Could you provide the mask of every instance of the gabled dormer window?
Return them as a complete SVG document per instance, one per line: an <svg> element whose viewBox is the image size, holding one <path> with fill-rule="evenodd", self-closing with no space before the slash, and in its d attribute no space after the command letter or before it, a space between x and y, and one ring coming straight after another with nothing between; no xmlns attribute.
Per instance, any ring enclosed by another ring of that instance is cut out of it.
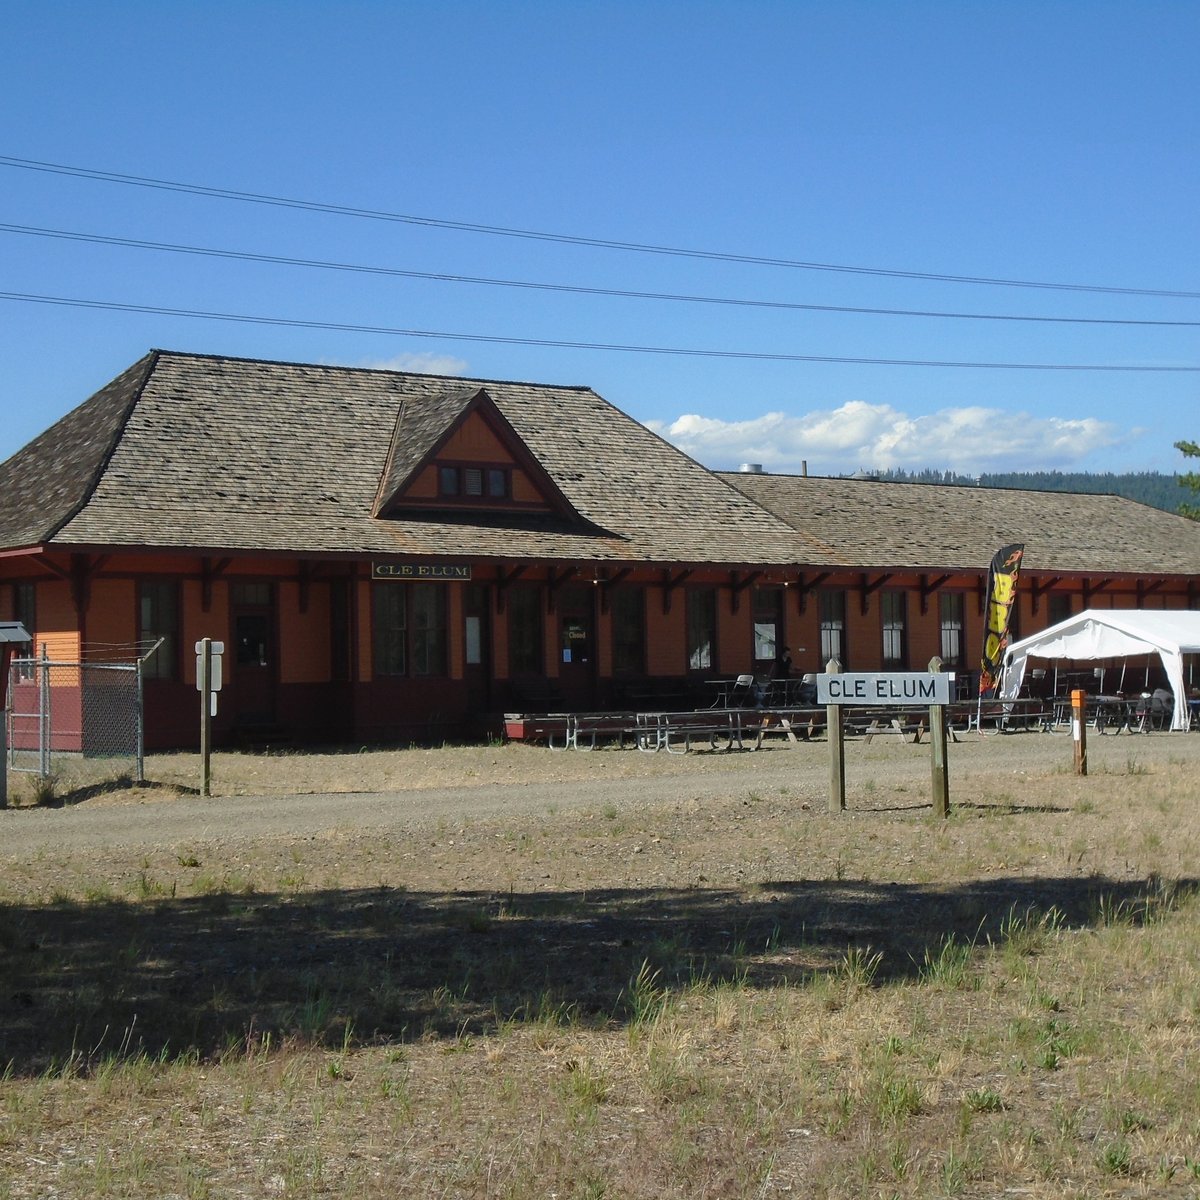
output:
<svg viewBox="0 0 1200 1200"><path fill-rule="evenodd" d="M495 500L509 500L512 494L511 471L508 467L486 467L451 464L440 464L438 468L438 498L462 502L470 502L484 499Z"/></svg>

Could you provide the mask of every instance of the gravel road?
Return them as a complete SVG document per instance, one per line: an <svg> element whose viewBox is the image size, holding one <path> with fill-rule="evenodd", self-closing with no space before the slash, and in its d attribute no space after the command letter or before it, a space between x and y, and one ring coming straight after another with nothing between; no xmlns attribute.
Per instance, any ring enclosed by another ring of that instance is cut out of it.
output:
<svg viewBox="0 0 1200 1200"><path fill-rule="evenodd" d="M0 810L0 859L26 860L40 852L64 852L117 847L161 847L206 841L253 840L282 835L311 836L326 832L415 829L445 821L461 822L608 806L648 807L677 800L784 791L816 808L828 802L829 756L825 742L789 747L781 745L755 753L640 754L634 750L556 753L529 747L450 747L438 750L382 752L370 759L296 754L274 759L232 756L214 768L214 780L257 779L259 792L205 798L180 793L171 786L127 789L59 808ZM1007 736L971 737L950 745L951 804L1005 781L1071 777L1073 746L1064 735L1031 733ZM884 739L847 743L847 788L850 808L865 802L874 807L893 790L902 790L906 807L928 798L929 748ZM1090 738L1088 746L1091 773L1153 770L1156 764L1200 759L1200 736L1163 734ZM149 761L147 778L190 768L187 759ZM346 790L339 780L362 784L362 790Z"/></svg>

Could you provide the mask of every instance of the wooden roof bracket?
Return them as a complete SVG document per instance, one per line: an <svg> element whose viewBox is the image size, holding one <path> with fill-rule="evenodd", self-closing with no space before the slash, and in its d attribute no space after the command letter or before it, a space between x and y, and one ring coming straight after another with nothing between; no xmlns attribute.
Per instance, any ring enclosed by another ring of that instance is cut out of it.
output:
<svg viewBox="0 0 1200 1200"><path fill-rule="evenodd" d="M869 614L869 599L872 594L882 588L892 577L892 573L883 573L873 582L869 582L867 573L863 572L860 577L859 589L860 593L860 614L865 617Z"/></svg>
<svg viewBox="0 0 1200 1200"><path fill-rule="evenodd" d="M1149 582L1142 578L1138 578L1136 586L1138 607L1142 607L1143 602L1146 597L1160 590L1165 582L1162 578Z"/></svg>
<svg viewBox="0 0 1200 1200"><path fill-rule="evenodd" d="M943 585L951 579L951 575L947 573L939 576L931 582L929 576L925 574L920 575L919 584L920 612L924 616L928 611L929 598Z"/></svg>
<svg viewBox="0 0 1200 1200"><path fill-rule="evenodd" d="M1036 615L1040 609L1040 603L1042 596L1063 580L1061 576L1052 576L1042 580L1032 579L1030 584L1031 596L1031 612Z"/></svg>
<svg viewBox="0 0 1200 1200"><path fill-rule="evenodd" d="M552 614L556 612L556 603L557 593L564 583L579 574L579 565L565 567L562 572L556 572L553 566L549 566L547 581L547 614Z"/></svg>
<svg viewBox="0 0 1200 1200"><path fill-rule="evenodd" d="M812 579L807 580L803 572L798 573L796 580L797 610L801 616L807 612L807 602L809 594L830 578L832 572L826 571L817 573Z"/></svg>
<svg viewBox="0 0 1200 1200"><path fill-rule="evenodd" d="M610 576L602 576L597 578L600 590L600 610L602 614L608 614L610 606L610 589L624 580L631 574L633 568L625 567L617 570Z"/></svg>
<svg viewBox="0 0 1200 1200"><path fill-rule="evenodd" d="M1091 579L1085 577L1082 581L1082 587L1083 605L1085 609L1091 607L1091 600L1093 595L1105 591L1114 582L1111 578L1098 581L1094 583Z"/></svg>
<svg viewBox="0 0 1200 1200"><path fill-rule="evenodd" d="M528 568L527 565L519 565L506 572L503 566L497 566L496 571L497 576L495 592L495 611L497 615L502 615L506 610L506 590L515 582L524 575Z"/></svg>
<svg viewBox="0 0 1200 1200"><path fill-rule="evenodd" d="M731 569L730 574L731 604L731 612L737 614L740 609L741 593L762 577L763 571L759 570L747 572L743 578L739 579L739 572Z"/></svg>
<svg viewBox="0 0 1200 1200"><path fill-rule="evenodd" d="M323 565L306 559L300 559L298 563L298 582L299 610L300 614L307 614L309 606L310 585L312 581L320 576L323 571Z"/></svg>
<svg viewBox="0 0 1200 1200"><path fill-rule="evenodd" d="M99 556L93 560L85 553L73 553L71 557L70 578L72 600L78 617L82 623L89 606L92 579L108 560L109 556L105 555Z"/></svg>
<svg viewBox="0 0 1200 1200"><path fill-rule="evenodd" d="M673 592L689 578L693 573L692 569L682 569L673 576L669 568L664 568L663 573L663 614L667 615L671 612Z"/></svg>
<svg viewBox="0 0 1200 1200"><path fill-rule="evenodd" d="M214 580L224 574L233 561L229 556L214 563L211 557L201 557L201 598L202 610L205 614L211 611L212 599L212 589Z"/></svg>

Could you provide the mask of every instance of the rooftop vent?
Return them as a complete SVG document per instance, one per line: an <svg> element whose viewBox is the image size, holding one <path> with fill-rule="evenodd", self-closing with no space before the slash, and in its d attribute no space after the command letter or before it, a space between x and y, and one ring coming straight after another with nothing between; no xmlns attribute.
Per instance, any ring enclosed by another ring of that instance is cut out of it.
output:
<svg viewBox="0 0 1200 1200"><path fill-rule="evenodd" d="M744 473L761 474L765 472L762 463L742 463L739 468L739 473Z"/></svg>

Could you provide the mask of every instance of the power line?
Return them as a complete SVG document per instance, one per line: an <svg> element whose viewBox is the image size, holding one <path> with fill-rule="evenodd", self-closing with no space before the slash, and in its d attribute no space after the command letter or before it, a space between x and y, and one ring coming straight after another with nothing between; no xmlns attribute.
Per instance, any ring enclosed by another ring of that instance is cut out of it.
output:
<svg viewBox="0 0 1200 1200"><path fill-rule="evenodd" d="M1088 293L1200 300L1200 292L998 278L825 263L598 238L390 212L127 174L0 155L0 166L166 191L350 217L506 237L639 253L791 269L947 283L984 285Z"/></svg>
<svg viewBox="0 0 1200 1200"><path fill-rule="evenodd" d="M4 223L0 223L0 232L104 245L248 262L444 282L594 296L792 311L941 319L1102 326L1200 328L1200 320L1159 320L1006 314L831 305L611 288L431 272L366 264L355 264L147 240Z"/></svg>
<svg viewBox="0 0 1200 1200"><path fill-rule="evenodd" d="M858 365L1068 372L1139 373L1200 373L1200 366L1093 364L1063 364L895 359L722 350L531 338L426 330L216 312L1 291L0 299L20 302L250 324L468 342L721 359Z"/></svg>

